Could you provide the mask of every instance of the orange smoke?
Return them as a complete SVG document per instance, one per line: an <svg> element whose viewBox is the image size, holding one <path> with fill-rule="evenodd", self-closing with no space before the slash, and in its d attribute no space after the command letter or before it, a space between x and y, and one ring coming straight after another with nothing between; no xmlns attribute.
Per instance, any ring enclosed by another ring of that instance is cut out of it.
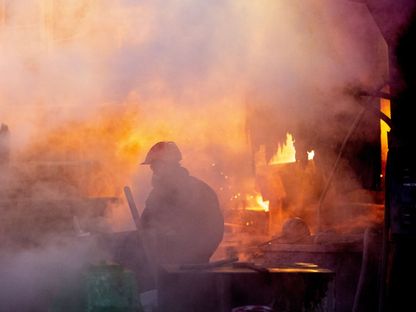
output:
<svg viewBox="0 0 416 312"><path fill-rule="evenodd" d="M244 155L245 142L242 134L244 123L244 114L237 109L223 109L232 105L233 101L225 101L218 105L212 106L203 111L189 110L186 106L182 109L167 101L143 103L132 97L124 103L105 106L93 112L88 112L83 119L69 120L53 124L48 122L48 117L40 118L31 138L31 143L19 155L20 159L26 161L39 161L83 163L85 175L75 177L77 186L82 190L82 194L88 196L120 196L124 185L130 184L132 177L139 170L138 165L149 148L159 140L173 140L177 142L183 153L183 163L193 174L200 176L212 168L201 168L201 162L218 160L211 157L221 150L221 160L228 159L237 167L236 158ZM210 118L206 116L217 116L222 112L222 119ZM208 149L214 142L218 142L215 149ZM191 122L197 117L197 122Z"/></svg>
<svg viewBox="0 0 416 312"><path fill-rule="evenodd" d="M119 196L123 187L137 166L138 156L144 145L148 145L150 139L138 131L137 127L139 112L131 107L120 109L114 107L101 110L100 114L86 122L76 121L68 122L61 126L45 132L40 132L37 138L26 150L22 156L23 160L38 161L77 163L84 164L84 174L73 178L77 180L72 182L82 191L82 195L89 196Z"/></svg>

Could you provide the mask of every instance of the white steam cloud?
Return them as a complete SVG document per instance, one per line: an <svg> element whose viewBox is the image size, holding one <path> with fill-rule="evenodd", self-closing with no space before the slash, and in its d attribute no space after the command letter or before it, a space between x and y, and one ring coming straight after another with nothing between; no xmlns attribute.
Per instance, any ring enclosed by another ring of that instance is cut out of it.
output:
<svg viewBox="0 0 416 312"><path fill-rule="evenodd" d="M343 135L348 123L329 122L338 114L357 110L357 102L344 91L351 85L374 88L387 78L387 55L385 43L365 6L351 1L317 0L232 0L214 1L190 0L154 1L132 0L71 1L59 0L0 0L0 122L10 126L11 161L80 160L99 161L91 181L83 181L82 190L93 196L122 196L122 187L134 179L140 207L149 188L149 177L144 170L135 176L138 164L152 144L163 139L176 141L183 151L185 164L193 174L200 176L218 188L225 178L209 172L213 165L232 179L250 173L250 149L246 135L247 117L251 109L266 109L264 123L268 132L268 141L277 143L287 131L301 127L315 127L323 141L334 135ZM48 282L48 263L83 263L84 252L77 253L75 262L69 257L65 257L54 246L43 252L7 256L7 279L14 282L16 292L33 274L45 276L44 285L33 285L40 290L50 287L55 281ZM3 190L13 186L2 178ZM6 287L2 278L0 292ZM28 303L36 298L28 296Z"/></svg>

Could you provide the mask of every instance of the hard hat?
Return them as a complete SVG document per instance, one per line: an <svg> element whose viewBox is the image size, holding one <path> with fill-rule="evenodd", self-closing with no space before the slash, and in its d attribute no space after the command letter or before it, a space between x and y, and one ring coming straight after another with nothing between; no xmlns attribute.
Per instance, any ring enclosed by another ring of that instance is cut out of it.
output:
<svg viewBox="0 0 416 312"><path fill-rule="evenodd" d="M182 158L181 152L175 143L170 141L161 141L152 146L146 156L145 160L141 164L143 165L150 164L154 161L158 160L170 163L178 163Z"/></svg>

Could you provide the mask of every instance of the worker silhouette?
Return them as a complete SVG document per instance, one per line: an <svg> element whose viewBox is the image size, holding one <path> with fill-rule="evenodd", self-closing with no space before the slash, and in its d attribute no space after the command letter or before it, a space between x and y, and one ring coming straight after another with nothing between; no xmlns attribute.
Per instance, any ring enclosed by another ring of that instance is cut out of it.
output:
<svg viewBox="0 0 416 312"><path fill-rule="evenodd" d="M174 142L157 142L149 151L142 165L149 165L153 172L152 183L153 188L146 201L144 210L141 216L141 224L143 231L143 239L150 256L159 264L177 264L200 263L208 262L210 258L222 240L224 229L224 221L217 196L211 187L204 182L190 175L188 171L179 164L182 158L180 150Z"/></svg>

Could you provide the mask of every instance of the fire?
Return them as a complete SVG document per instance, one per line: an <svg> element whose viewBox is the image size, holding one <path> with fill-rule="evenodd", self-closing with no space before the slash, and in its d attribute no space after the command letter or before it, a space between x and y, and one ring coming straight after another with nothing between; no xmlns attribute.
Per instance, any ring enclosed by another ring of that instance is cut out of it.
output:
<svg viewBox="0 0 416 312"><path fill-rule="evenodd" d="M314 150L310 150L312 151L307 151L308 159L309 160L313 160L315 155L315 154Z"/></svg>
<svg viewBox="0 0 416 312"><path fill-rule="evenodd" d="M258 151L255 155L255 161L256 167L260 167L279 164L292 163L296 162L296 150L294 145L295 141L292 134L288 133L286 135L286 142L282 145L279 144L276 152L270 160L266 165L266 155L265 146L261 145ZM313 160L315 156L315 152L316 151L312 150L307 152L307 160Z"/></svg>
<svg viewBox="0 0 416 312"><path fill-rule="evenodd" d="M259 206L263 208L264 211L268 212L269 210L269 201L264 201L262 196L260 195L256 195L256 201Z"/></svg>
<svg viewBox="0 0 416 312"><path fill-rule="evenodd" d="M253 194L254 193L244 194L238 193L234 195L231 197L231 201L234 201L236 204L236 208L253 211L261 211L268 212L269 210L269 201L263 199L262 195L256 192Z"/></svg>
<svg viewBox="0 0 416 312"><path fill-rule="evenodd" d="M246 201L247 203L246 210L257 211L261 211L268 212L269 210L269 201L267 201L263 200L263 198L260 194L257 194L253 195L246 195Z"/></svg>
<svg viewBox="0 0 416 312"><path fill-rule="evenodd" d="M286 135L286 142L282 145L278 144L278 149L276 153L269 162L269 165L279 164L286 163L291 163L296 162L296 150L294 144L294 140L292 134L288 133Z"/></svg>
<svg viewBox="0 0 416 312"><path fill-rule="evenodd" d="M386 165L388 147L387 134L390 130L390 127L382 120L380 120L380 125L381 152L382 170L381 177L385 176L385 163ZM391 113L390 106L390 100L386 99L381 99L380 101L380 105L381 111L389 117L390 117Z"/></svg>

